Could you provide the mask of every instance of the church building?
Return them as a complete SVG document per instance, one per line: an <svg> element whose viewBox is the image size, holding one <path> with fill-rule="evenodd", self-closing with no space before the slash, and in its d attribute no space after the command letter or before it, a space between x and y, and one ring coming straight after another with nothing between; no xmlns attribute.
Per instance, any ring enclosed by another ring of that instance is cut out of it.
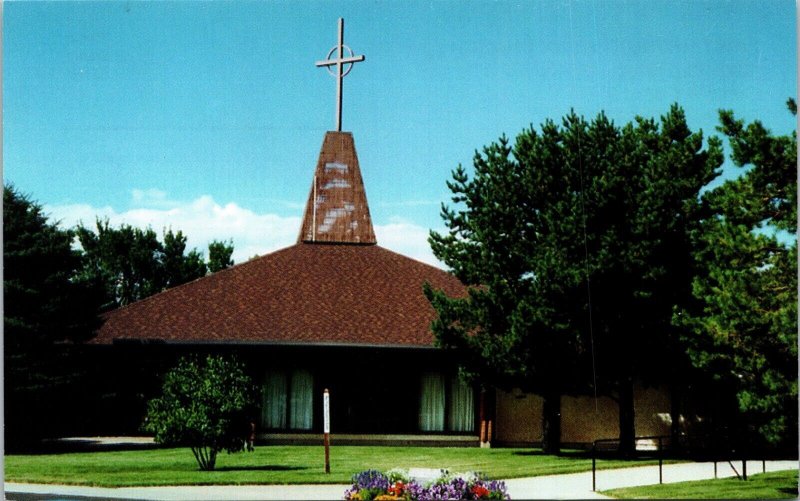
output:
<svg viewBox="0 0 800 501"><path fill-rule="evenodd" d="M430 325L435 313L422 292L426 282L453 295L465 294L465 288L455 277L439 269L377 246L352 133L335 131L325 135L296 245L292 246L174 288L111 312L93 344L173 344L185 347L213 345L247 347L250 353L259 353L258 361L248 360L263 385L259 428L265 438L292 438L292 433L321 431L321 394L326 387L331 392L332 426L337 433L368 434L408 434L427 433L469 436L476 441L477 399L474 389L458 381L455 365L434 348Z"/></svg>
<svg viewBox="0 0 800 501"><path fill-rule="evenodd" d="M337 91L337 130L325 133L296 244L166 291L110 312L91 343L118 349L137 348L142 355L167 347L177 354L198 351L234 351L242 356L260 388L259 414L256 419L259 438L268 443L319 443L323 426L322 395L327 388L331 396L331 434L335 443L378 443L476 445L492 441L512 445L532 445L541 439L541 398L516 392L483 392L458 380L457 362L436 347L430 327L436 313L422 292L426 282L452 296L467 294L464 285L452 274L378 246L375 235L352 132L341 132L341 80L363 56L346 56L341 19L338 44L318 66L336 67ZM566 443L583 443L618 435L616 405L608 399L564 398L562 405L562 440ZM641 389L637 391L637 434L668 434L669 403L661 392Z"/></svg>

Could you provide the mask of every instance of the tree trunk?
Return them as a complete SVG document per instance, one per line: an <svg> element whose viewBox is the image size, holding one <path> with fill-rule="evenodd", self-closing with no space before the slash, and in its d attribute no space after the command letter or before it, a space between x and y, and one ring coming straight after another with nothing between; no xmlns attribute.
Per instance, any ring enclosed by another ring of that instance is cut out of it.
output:
<svg viewBox="0 0 800 501"><path fill-rule="evenodd" d="M213 471L215 467L216 457L218 452L215 448L201 447L190 447L197 461L201 471Z"/></svg>
<svg viewBox="0 0 800 501"><path fill-rule="evenodd" d="M619 449L620 453L626 456L632 456L635 452L635 417L634 402L633 381L631 377L621 379L619 383L619 438L620 442Z"/></svg>
<svg viewBox="0 0 800 501"><path fill-rule="evenodd" d="M560 421L561 417L560 411L561 399L561 395L555 392L551 392L543 395L542 434L542 449L544 454L558 454L560 451L561 425Z"/></svg>

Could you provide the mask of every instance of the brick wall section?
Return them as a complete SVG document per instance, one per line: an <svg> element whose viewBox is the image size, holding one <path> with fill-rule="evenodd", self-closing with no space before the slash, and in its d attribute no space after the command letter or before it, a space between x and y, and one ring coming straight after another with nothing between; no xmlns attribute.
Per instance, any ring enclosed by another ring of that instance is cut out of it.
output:
<svg viewBox="0 0 800 501"><path fill-rule="evenodd" d="M531 443L540 441L542 434L542 399L536 395L523 393L517 389L507 393L498 389L496 396L496 424L495 437L497 441L509 443Z"/></svg>
<svg viewBox="0 0 800 501"><path fill-rule="evenodd" d="M608 397L599 396L596 403L593 396L583 397L562 397L562 438L563 442L590 443L597 439L618 437L619 433L619 416L617 403ZM639 435L640 430L636 429Z"/></svg>
<svg viewBox="0 0 800 501"><path fill-rule="evenodd" d="M618 437L619 432L618 404L608 397L599 397L596 404L593 396L570 397L564 396L561 402L561 441L566 444L589 444L595 440ZM496 404L497 421L496 440L501 443L522 444L539 443L541 440L542 400L540 396L532 394L525 394L517 390L506 392L498 390ZM636 384L634 395L636 435L642 436L669 435L669 394L666 388L645 388Z"/></svg>

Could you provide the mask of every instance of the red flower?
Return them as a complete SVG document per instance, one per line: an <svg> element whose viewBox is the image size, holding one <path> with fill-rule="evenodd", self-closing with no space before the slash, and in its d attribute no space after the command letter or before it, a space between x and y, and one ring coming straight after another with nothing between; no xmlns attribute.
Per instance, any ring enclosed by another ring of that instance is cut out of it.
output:
<svg viewBox="0 0 800 501"><path fill-rule="evenodd" d="M402 481L397 481L394 485L389 487L388 489L388 493L395 496L399 497L402 496L405 489L405 487Z"/></svg>
<svg viewBox="0 0 800 501"><path fill-rule="evenodd" d="M485 497L488 496L488 495L490 491L485 487L481 485L474 485L471 490L477 500Z"/></svg>

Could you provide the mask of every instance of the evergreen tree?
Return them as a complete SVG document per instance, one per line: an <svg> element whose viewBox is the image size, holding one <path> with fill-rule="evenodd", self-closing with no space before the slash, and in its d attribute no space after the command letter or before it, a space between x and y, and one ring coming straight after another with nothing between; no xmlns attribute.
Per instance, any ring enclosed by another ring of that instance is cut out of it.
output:
<svg viewBox="0 0 800 501"><path fill-rule="evenodd" d="M13 187L4 185L3 208L4 331L5 436L7 449L24 447L49 433L57 433L61 425L70 421L69 417L53 422L48 418L74 401L69 398L80 385L81 368L74 365L73 350L65 346L64 342L80 342L90 338L96 326L101 294L99 284L80 279L75 275L81 266L81 254L72 248L73 234L48 219L39 205Z"/></svg>
<svg viewBox="0 0 800 501"><path fill-rule="evenodd" d="M6 344L29 345L68 340L83 340L91 335L95 311L92 303L97 295L92 283L73 279L81 266L81 253L72 248L74 234L69 230L61 229L57 223L50 222L40 206L10 186L5 186L3 202L4 315L4 337Z"/></svg>
<svg viewBox="0 0 800 501"><path fill-rule="evenodd" d="M673 307L687 300L692 277L689 234L699 218L699 190L717 175L722 162L721 144L712 137L704 150L702 132L691 133L682 110L676 104L658 123L641 118L619 129L603 113L590 123L572 112L559 125L547 120L538 132L531 127L520 134L513 149L504 137L475 156L472 180L461 166L453 172L453 182L447 182L458 210L443 206L442 216L449 231L443 235L431 232L432 251L471 289L467 298L450 298L427 287L425 291L439 315L433 326L439 345L458 354L467 374L502 387L514 386L543 395L544 450L558 451L559 395L590 390L617 398L620 406L620 435L623 451L634 449L633 379L658 382L669 379L673 359L658 363L664 350L678 357L681 352L670 329Z"/></svg>
<svg viewBox="0 0 800 501"><path fill-rule="evenodd" d="M796 131L789 136L774 135L756 120L747 126L730 111L720 111L721 130L729 139L735 164L749 168L740 177L726 182L704 196L711 212L696 235L696 262L700 271L692 284L696 303L676 315L676 323L687 328L686 339L693 364L711 374L722 384L735 388L741 420L756 434L771 444L783 443L796 446L798 424L797 417L797 197L797 154ZM789 110L796 114L795 101L789 100Z"/></svg>

